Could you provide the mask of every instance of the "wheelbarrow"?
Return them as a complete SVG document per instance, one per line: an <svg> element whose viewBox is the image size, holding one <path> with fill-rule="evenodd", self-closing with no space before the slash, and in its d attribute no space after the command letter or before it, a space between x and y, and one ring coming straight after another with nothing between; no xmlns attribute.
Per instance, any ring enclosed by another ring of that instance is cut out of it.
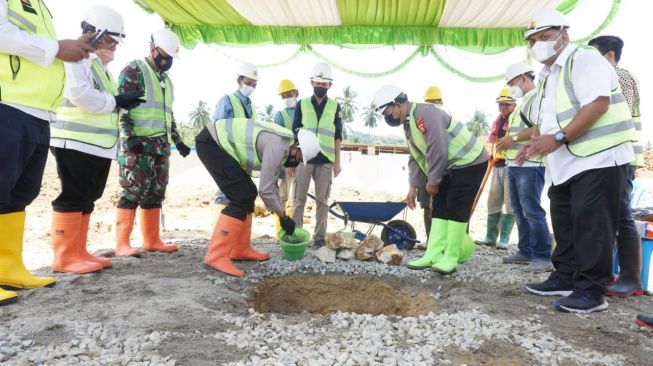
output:
<svg viewBox="0 0 653 366"><path fill-rule="evenodd" d="M407 215L405 202L341 202L333 202L328 207L330 213L334 216L344 221L345 228L351 222L351 228L354 233L357 240L363 240L370 235L377 225L382 226L381 239L386 246L392 244L396 245L398 249L405 250L409 250L413 248L415 244L420 242L416 238L416 231L406 220ZM362 223L371 224L370 228L364 233L355 229L355 223ZM392 220L392 219L403 210L403 220ZM333 209L338 206L343 213L341 214ZM309 193L308 196L320 204L313 195Z"/></svg>

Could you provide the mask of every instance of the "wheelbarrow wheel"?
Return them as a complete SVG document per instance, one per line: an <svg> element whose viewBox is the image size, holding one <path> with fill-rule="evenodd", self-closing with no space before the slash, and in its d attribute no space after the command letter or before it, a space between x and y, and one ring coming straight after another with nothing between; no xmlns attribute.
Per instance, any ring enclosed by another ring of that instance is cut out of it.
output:
<svg viewBox="0 0 653 366"><path fill-rule="evenodd" d="M392 220L386 225L403 235L399 235L385 227L384 227L381 233L381 238L385 246L393 244L397 246L398 249L403 250L411 250L414 246L415 243L405 238L416 239L416 231L410 224L402 220Z"/></svg>

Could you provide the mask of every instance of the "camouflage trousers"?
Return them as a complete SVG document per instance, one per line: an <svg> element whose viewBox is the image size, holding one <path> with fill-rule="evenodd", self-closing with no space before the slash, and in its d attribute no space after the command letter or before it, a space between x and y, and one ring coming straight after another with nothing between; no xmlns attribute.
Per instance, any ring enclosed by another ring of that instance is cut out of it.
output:
<svg viewBox="0 0 653 366"><path fill-rule="evenodd" d="M131 202L137 203L141 205L157 205L161 203L165 196L165 191L168 183L169 167L169 156L165 155L124 153L120 155L118 159L119 167L119 181L123 191L121 197Z"/></svg>

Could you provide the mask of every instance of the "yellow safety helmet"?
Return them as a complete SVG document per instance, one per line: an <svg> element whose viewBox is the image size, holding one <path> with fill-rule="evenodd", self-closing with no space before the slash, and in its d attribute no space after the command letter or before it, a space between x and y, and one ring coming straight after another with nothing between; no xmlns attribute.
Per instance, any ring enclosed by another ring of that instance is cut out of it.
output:
<svg viewBox="0 0 653 366"><path fill-rule="evenodd" d="M499 103L514 103L517 101L511 96L510 89L508 88L503 88L500 92L498 97L496 98L496 102Z"/></svg>
<svg viewBox="0 0 653 366"><path fill-rule="evenodd" d="M442 99L442 94L440 89L436 86L429 86L427 90L425 92L423 98L425 100L433 100Z"/></svg>
<svg viewBox="0 0 653 366"><path fill-rule="evenodd" d="M287 79L283 79L282 81L281 79L278 89L278 94L280 94L297 89L295 85L292 81Z"/></svg>

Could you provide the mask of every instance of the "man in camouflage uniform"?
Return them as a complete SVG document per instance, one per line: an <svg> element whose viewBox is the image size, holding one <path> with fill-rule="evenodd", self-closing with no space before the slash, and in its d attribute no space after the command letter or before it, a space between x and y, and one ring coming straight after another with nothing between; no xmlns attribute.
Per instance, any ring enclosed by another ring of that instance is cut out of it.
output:
<svg viewBox="0 0 653 366"><path fill-rule="evenodd" d="M190 149L182 142L172 115L173 88L166 71L171 67L173 58L178 56L179 40L171 30L163 29L152 34L149 56L144 60L136 60L129 63L121 73L118 84L121 93L144 89L146 102L122 115L120 120L121 150L118 160L120 168L120 184L124 189L117 207L116 231L117 237L116 256L136 256L140 254L138 250L131 247L129 239L134 223L136 207L141 206L141 219L140 224L143 237L143 249L147 251L158 251L171 252L177 249L176 245L166 245L160 240L159 231L161 204L164 198L168 179L170 148L170 139L184 158L190 153Z"/></svg>

